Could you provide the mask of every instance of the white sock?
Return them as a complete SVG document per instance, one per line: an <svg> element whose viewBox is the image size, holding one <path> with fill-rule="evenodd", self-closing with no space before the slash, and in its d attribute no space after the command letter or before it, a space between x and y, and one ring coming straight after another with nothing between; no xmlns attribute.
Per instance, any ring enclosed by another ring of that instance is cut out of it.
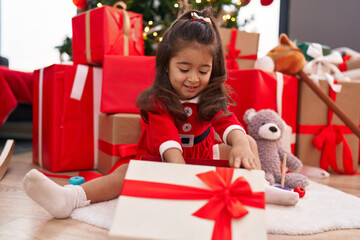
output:
<svg viewBox="0 0 360 240"><path fill-rule="evenodd" d="M320 168L316 167L314 167L303 165L303 166L299 173L303 174L304 175L309 177L322 178L326 178L330 176L330 174L326 171Z"/></svg>
<svg viewBox="0 0 360 240"><path fill-rule="evenodd" d="M298 193L291 191L285 190L272 186L266 186L265 189L265 202L268 204L284 205L288 206L292 206L296 205L299 200L299 196Z"/></svg>
<svg viewBox="0 0 360 240"><path fill-rule="evenodd" d="M85 191L80 186L74 185L67 185L63 187L54 182L36 169L31 169L25 176L23 180L23 184L25 191L29 197L42 207L54 217L57 218L65 218L69 217L75 208L83 207L89 205L90 201L86 197Z"/></svg>

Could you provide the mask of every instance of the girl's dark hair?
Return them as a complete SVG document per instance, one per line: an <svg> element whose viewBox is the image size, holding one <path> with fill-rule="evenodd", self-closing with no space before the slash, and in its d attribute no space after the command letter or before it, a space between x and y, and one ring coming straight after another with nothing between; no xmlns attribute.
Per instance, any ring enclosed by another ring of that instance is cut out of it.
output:
<svg viewBox="0 0 360 240"><path fill-rule="evenodd" d="M219 34L216 24L211 15L211 10L207 8L202 11L191 10L180 16L167 30L163 35L163 39L158 45L156 56L156 73L154 83L140 94L138 99L136 105L141 111L142 118L147 120L147 111L155 113L161 110L165 110L169 112L176 122L182 122L186 120L187 116L181 103L178 95L171 85L167 71L171 58L184 48L197 45L205 46L213 58L212 71L209 83L206 89L201 93L198 105L198 113L197 117L199 121L209 121L222 109L228 114L229 99L233 103L229 96L225 85L223 84L226 79L226 69L221 40ZM211 19L212 24L199 20L191 20L191 12L195 12L200 16L207 17Z"/></svg>

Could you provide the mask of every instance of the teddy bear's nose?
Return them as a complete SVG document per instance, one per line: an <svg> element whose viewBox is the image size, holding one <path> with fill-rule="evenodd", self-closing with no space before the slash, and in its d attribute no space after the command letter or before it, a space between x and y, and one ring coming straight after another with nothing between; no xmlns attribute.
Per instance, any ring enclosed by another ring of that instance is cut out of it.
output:
<svg viewBox="0 0 360 240"><path fill-rule="evenodd" d="M270 131L274 133L277 132L277 128L273 126L272 125L269 129Z"/></svg>

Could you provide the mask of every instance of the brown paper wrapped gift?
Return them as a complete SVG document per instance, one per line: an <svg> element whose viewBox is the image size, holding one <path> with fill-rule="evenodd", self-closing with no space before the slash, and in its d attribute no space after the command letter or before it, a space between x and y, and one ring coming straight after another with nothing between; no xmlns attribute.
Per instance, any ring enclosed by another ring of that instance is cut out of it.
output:
<svg viewBox="0 0 360 240"><path fill-rule="evenodd" d="M128 114L124 113L114 114L107 114L101 113L99 117L99 152L98 169L101 173L106 174L110 171L113 166L120 157L119 146L130 144L136 144L140 138L141 130L141 123L139 114Z"/></svg>
<svg viewBox="0 0 360 240"><path fill-rule="evenodd" d="M331 170L341 173L353 173L358 170L359 139L344 124L336 115L331 113L326 105L304 82L300 81L299 90L298 123L298 131L296 145L297 155L304 165L320 167L326 170ZM352 82L341 82L342 88L341 92L336 93L336 103L353 122L358 123L360 112L360 83ZM320 80L320 87L324 92L329 93L329 84L324 80ZM319 143L319 139L323 139L325 144L318 150L313 143ZM323 130L335 129L336 137L331 138L330 133ZM331 139L338 141L331 145ZM332 122L327 129L329 118ZM348 150L351 149L350 158ZM343 141L343 136L346 141Z"/></svg>
<svg viewBox="0 0 360 240"><path fill-rule="evenodd" d="M224 52L226 58L227 68L230 69L254 69L254 64L257 58L258 47L259 41L259 33L250 33L245 31L241 31L234 29L224 28L220 28L219 31L223 46Z"/></svg>

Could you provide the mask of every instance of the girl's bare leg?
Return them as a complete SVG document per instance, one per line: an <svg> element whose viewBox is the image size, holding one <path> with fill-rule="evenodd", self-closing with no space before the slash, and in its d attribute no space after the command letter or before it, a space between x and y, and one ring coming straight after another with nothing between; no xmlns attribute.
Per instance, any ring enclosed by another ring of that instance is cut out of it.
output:
<svg viewBox="0 0 360 240"><path fill-rule="evenodd" d="M85 192L88 200L89 200L93 203L110 200L115 198L119 196L124 180L125 175L128 165L129 164L124 164L115 169L111 174L98 178L94 179L81 185Z"/></svg>
<svg viewBox="0 0 360 240"><path fill-rule="evenodd" d="M90 200L93 203L113 199L119 195L123 182L127 166L128 165L122 165L111 174L92 180L80 186L71 185L61 186L54 182L36 169L30 170L25 176L23 180L24 189L28 196L56 218L66 218L70 216L74 209L86 206L90 204Z"/></svg>

